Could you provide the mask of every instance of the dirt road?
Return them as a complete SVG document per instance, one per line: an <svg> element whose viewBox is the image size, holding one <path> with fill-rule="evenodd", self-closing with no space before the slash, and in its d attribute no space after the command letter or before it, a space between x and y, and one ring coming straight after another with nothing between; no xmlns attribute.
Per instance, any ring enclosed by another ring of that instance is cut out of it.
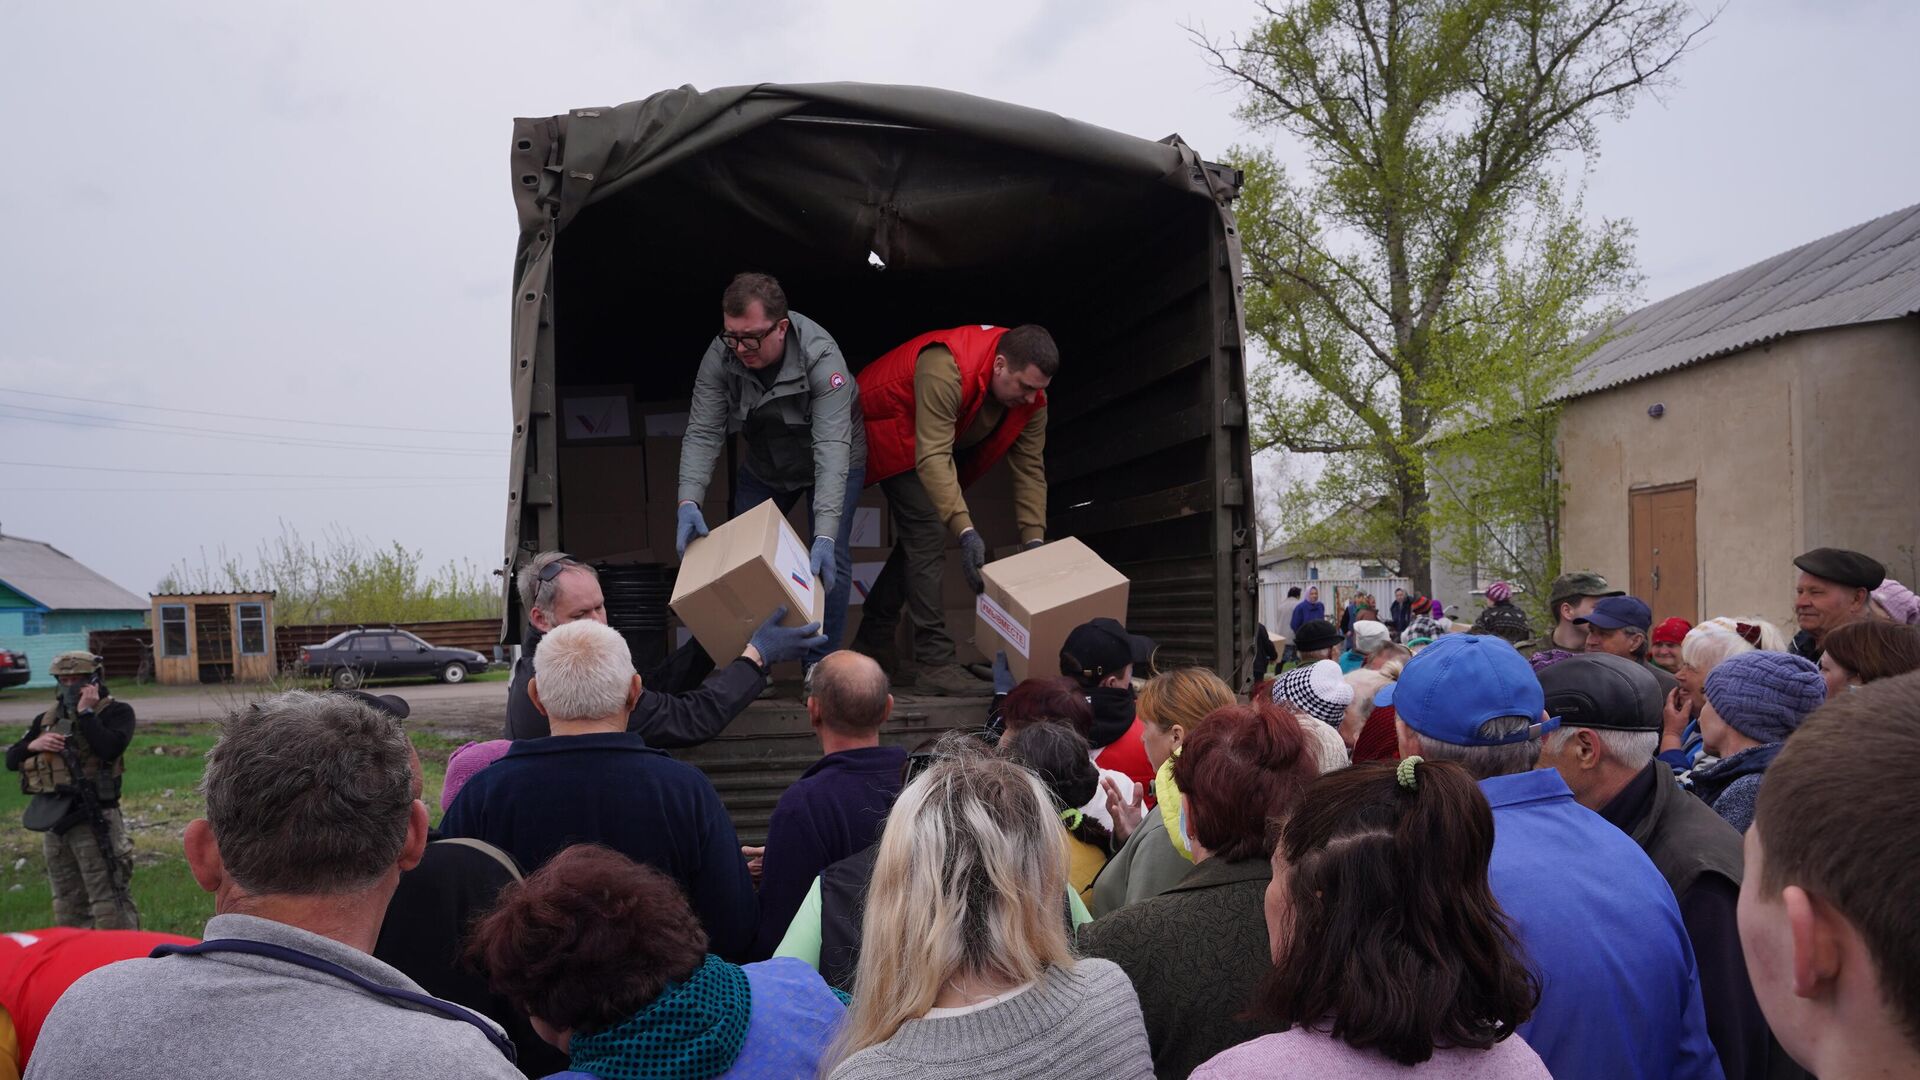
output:
<svg viewBox="0 0 1920 1080"><path fill-rule="evenodd" d="M437 683L406 683L370 687L371 692L397 695L408 702L411 712L408 725L482 739L498 737L504 726L507 683L498 680L449 685ZM162 693L128 699L141 722L189 722L217 720L234 708L262 697L260 689L226 684L182 693ZM52 695L50 691L27 697L10 690L0 701L0 725L25 725L46 708Z"/></svg>

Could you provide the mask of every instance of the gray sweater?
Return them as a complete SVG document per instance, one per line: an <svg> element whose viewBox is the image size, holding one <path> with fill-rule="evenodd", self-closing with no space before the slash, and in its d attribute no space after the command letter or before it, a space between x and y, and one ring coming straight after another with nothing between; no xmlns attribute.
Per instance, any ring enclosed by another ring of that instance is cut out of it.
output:
<svg viewBox="0 0 1920 1080"><path fill-rule="evenodd" d="M34 1080L133 1080L187 1077L214 1080L385 1077L520 1080L521 1073L472 1025L370 994L335 977L264 957L221 953L122 961L94 971L73 984L50 1011L26 1073ZM207 938L246 938L281 945L333 962L380 985L425 994L416 984L393 968L349 946L288 925L246 915L227 914L208 921Z"/></svg>
<svg viewBox="0 0 1920 1080"><path fill-rule="evenodd" d="M1069 970L1051 968L1034 987L1006 1001L963 1016L908 1020L888 1041L856 1053L830 1073L830 1080L879 1080L903 1077L962 1080L1147 1080L1154 1075L1144 1023L1133 987L1119 966L1101 959L1082 959Z"/></svg>

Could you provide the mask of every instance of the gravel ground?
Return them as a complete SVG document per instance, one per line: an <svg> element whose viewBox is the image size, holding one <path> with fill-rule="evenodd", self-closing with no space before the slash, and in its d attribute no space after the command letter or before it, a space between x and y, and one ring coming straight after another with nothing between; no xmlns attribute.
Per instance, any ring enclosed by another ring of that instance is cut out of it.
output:
<svg viewBox="0 0 1920 1080"><path fill-rule="evenodd" d="M373 686L371 692L396 695L408 701L411 713L407 726L459 736L483 739L498 737L504 726L508 682L482 681L451 685L423 682ZM259 689L228 685L209 687L204 690L130 698L139 722L201 722L219 720L227 711L261 697ZM48 706L52 692L36 692L29 698L12 689L0 701L0 725L25 725Z"/></svg>

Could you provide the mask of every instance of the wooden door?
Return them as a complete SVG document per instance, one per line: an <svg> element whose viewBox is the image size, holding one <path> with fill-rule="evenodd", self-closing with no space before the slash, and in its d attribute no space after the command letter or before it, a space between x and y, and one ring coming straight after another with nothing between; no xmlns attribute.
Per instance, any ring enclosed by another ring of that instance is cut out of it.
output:
<svg viewBox="0 0 1920 1080"><path fill-rule="evenodd" d="M1698 602L1695 484L1687 483L1630 492L1630 525L1632 545L1631 592L1649 604L1655 623L1675 616L1697 624Z"/></svg>

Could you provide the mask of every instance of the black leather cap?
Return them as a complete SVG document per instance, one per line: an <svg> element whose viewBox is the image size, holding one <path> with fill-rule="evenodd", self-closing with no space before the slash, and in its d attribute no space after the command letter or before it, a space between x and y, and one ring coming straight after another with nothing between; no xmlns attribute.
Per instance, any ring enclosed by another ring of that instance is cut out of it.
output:
<svg viewBox="0 0 1920 1080"><path fill-rule="evenodd" d="M1663 696L1657 678L1640 663L1610 654L1581 653L1554 664L1539 672L1548 716L1561 719L1562 729L1577 727L1632 731L1660 731L1663 725Z"/></svg>
<svg viewBox="0 0 1920 1080"><path fill-rule="evenodd" d="M1855 551L1833 548L1816 548L1795 558L1794 565L1806 573L1853 588L1876 589L1884 582L1886 574L1884 565L1871 557Z"/></svg>

